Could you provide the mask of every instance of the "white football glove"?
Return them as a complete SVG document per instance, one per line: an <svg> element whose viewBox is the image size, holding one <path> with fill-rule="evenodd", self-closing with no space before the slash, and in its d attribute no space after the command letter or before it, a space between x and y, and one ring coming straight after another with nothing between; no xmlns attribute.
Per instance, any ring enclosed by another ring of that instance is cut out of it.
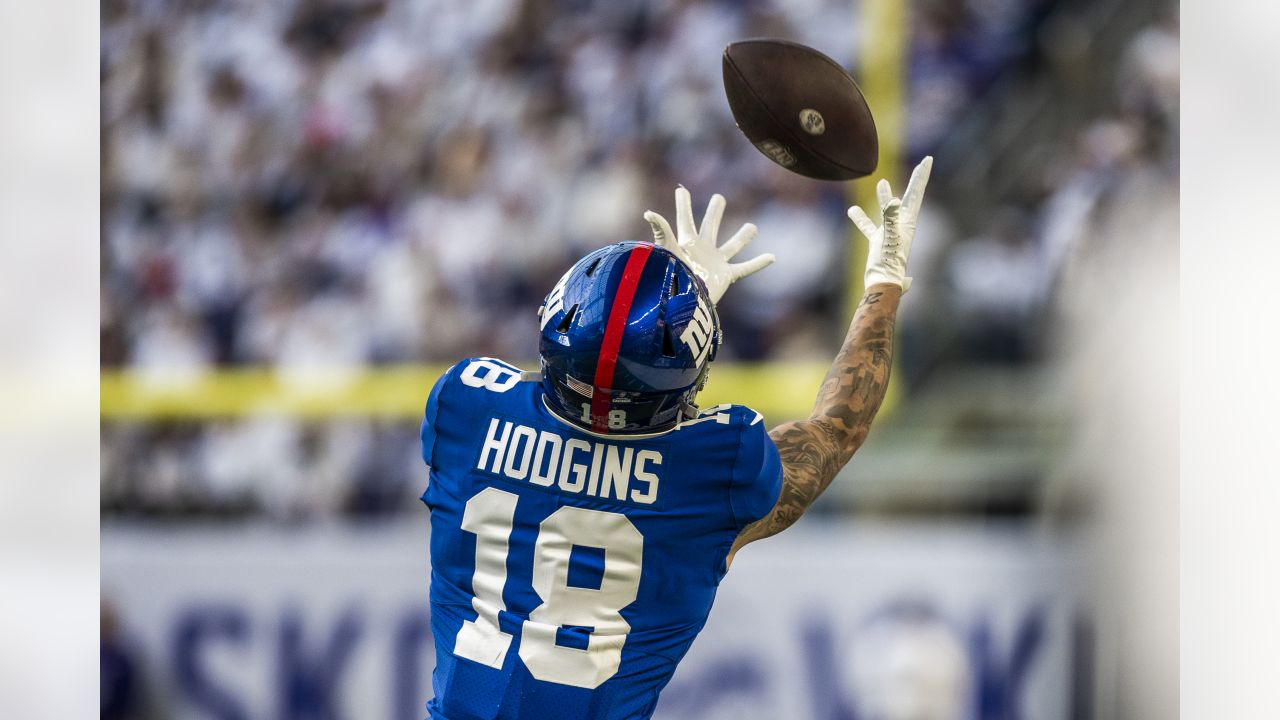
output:
<svg viewBox="0 0 1280 720"><path fill-rule="evenodd" d="M731 284L766 267L776 259L773 254L763 254L743 263L729 263L757 234L756 225L746 223L724 244L717 247L716 238L725 206L725 198L718 194L713 195L706 209L700 229L695 228L689 191L682 186L678 186L675 192L678 235L673 233L667 220L654 211L645 211L644 218L651 226L655 243L669 250L690 267L707 285L713 304L717 303Z"/></svg>
<svg viewBox="0 0 1280 720"><path fill-rule="evenodd" d="M868 288L875 284L894 284L900 286L904 295L909 290L912 278L906 276L906 265L914 237L919 212L932 167L933 158L927 155L914 170L902 199L894 197L887 180L881 179L877 185L877 196L884 223L879 228L858 205L850 206L848 216L869 241L869 249L863 287Z"/></svg>

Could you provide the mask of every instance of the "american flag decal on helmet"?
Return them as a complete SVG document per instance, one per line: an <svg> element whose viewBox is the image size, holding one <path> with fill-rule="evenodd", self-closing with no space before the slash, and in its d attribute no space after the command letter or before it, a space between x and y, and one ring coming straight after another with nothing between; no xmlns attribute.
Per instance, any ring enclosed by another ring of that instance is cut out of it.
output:
<svg viewBox="0 0 1280 720"><path fill-rule="evenodd" d="M593 386L566 374L566 382L571 389L579 394L589 398L593 396L594 390Z"/></svg>

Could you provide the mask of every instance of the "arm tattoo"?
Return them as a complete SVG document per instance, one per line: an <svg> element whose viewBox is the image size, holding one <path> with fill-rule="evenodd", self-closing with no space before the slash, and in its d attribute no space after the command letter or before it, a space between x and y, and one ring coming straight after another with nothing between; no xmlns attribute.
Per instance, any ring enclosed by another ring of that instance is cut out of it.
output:
<svg viewBox="0 0 1280 720"><path fill-rule="evenodd" d="M881 284L876 291L867 292L860 303L844 343L827 374L809 418L781 425L769 432L779 451L784 472L783 487L775 507L767 516L745 528L734 545L733 552L750 542L777 534L794 523L826 488L865 440L888 387L895 321L900 289Z"/></svg>

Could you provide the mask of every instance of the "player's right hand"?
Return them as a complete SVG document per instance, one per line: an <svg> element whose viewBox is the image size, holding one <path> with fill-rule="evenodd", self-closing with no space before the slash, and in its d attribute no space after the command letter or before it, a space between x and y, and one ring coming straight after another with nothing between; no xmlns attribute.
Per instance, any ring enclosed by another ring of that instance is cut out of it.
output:
<svg viewBox="0 0 1280 720"><path fill-rule="evenodd" d="M894 197L887 179L881 179L877 186L877 197L883 220L883 226L877 226L858 205L850 206L848 216L869 241L869 249L863 288L869 288L875 284L894 284L900 286L904 295L909 290L912 278L906 275L906 266L916 228L918 215L929 178L933 161L932 156L926 156L915 168L902 198Z"/></svg>

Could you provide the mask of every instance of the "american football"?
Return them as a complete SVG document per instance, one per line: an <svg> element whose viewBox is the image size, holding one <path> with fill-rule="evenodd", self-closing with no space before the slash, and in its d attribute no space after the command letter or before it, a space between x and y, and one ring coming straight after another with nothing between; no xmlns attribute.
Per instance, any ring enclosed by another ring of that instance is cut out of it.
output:
<svg viewBox="0 0 1280 720"><path fill-rule="evenodd" d="M811 47L783 40L755 39L732 43L724 49L722 64L724 88L736 125L759 151L784 168L814 179L841 181L862 177L875 172L878 158L878 137L872 113L857 83L836 61Z"/></svg>

